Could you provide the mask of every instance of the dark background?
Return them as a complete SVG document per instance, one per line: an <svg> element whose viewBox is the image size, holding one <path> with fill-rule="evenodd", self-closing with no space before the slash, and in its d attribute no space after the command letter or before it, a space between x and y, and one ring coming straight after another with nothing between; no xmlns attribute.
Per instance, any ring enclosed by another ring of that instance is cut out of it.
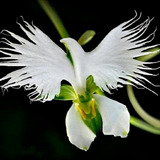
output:
<svg viewBox="0 0 160 160"><path fill-rule="evenodd" d="M77 159L81 158L85 159L90 158L97 157L106 159L111 158L127 158L125 159L141 157L153 158L153 156L159 158L159 149L160 137L146 132L132 126L128 138L124 139L111 136L104 136L103 134L99 134L87 152L81 151L69 142L66 134L65 121L66 114L72 102L53 101L44 103L36 102L30 103L27 94L29 93L22 88L20 89L9 89L9 91L4 94L0 90L0 159L46 159ZM92 50L111 29L134 16L134 10L143 13L142 19L145 20L146 16L155 17L155 18L150 27L152 32L157 25L157 29L155 40L151 43L160 43L160 25L159 2L149 1L122 1L118 3L115 1L79 1L57 0L50 0L50 3L55 7L68 31L71 37L78 39L82 33L89 29L92 29L96 31L96 35L92 41L83 48L87 51ZM38 4L36 0L10 1L7 0L0 3L0 30L7 29L21 35L22 33L16 23L16 19L22 15L26 21L30 22L33 20L34 24L40 28L45 33L55 42L62 47L64 47L59 43L60 37L49 19ZM147 112L160 119L160 104L159 97L146 90L135 90L138 99ZM138 116L133 109L128 99L125 86L124 88L114 92L110 97L126 105L132 115ZM4 76L11 69L0 67L0 77ZM160 84L160 76L148 78L155 84ZM149 85L148 87L160 94L160 88L156 88ZM159 60L160 56L158 56L152 60ZM160 72L160 69L155 73Z"/></svg>

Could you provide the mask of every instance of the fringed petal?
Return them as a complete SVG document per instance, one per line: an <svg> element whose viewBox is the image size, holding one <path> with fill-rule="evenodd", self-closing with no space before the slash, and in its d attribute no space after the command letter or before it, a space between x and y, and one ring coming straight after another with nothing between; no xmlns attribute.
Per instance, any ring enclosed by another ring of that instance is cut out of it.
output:
<svg viewBox="0 0 160 160"><path fill-rule="evenodd" d="M152 52L146 51L147 49L158 46L157 45L145 46L154 39L155 35L155 30L148 36L144 37L144 35L149 26L150 22L153 21L149 17L143 22L136 26L134 25L141 19L141 13L138 18L136 13L136 16L130 20L121 24L109 32L99 45L93 51L89 52L85 58L85 62L87 61L86 65L86 69L84 70L87 75L92 75L97 85L106 91L120 87L128 83L125 81L130 80L130 84L134 85L138 87L143 87L148 89L144 84L144 82L150 82L143 76L148 75L154 75L147 72L153 68L147 67L145 62L141 62L135 59L141 56L152 54ZM152 64L152 62L149 63ZM118 84L121 83L121 85Z"/></svg>
<svg viewBox="0 0 160 160"><path fill-rule="evenodd" d="M10 87L25 86L25 89L29 90L34 88L35 90L29 94L30 99L34 101L39 100L44 102L45 101L52 100L60 91L61 80L68 80L71 84L74 80L74 74L73 67L70 62L67 58L65 52L59 47L46 35L39 29L35 26L28 23L22 19L23 20L23 24L18 23L20 27L30 40L28 40L7 30L3 30L4 35L9 35L13 38L17 40L17 43L9 41L8 39L3 38L2 42L8 47L0 47L0 51L4 56L0 58L0 66L15 67L22 67L12 72L0 79L0 81L7 80L9 81L0 87L6 89Z"/></svg>

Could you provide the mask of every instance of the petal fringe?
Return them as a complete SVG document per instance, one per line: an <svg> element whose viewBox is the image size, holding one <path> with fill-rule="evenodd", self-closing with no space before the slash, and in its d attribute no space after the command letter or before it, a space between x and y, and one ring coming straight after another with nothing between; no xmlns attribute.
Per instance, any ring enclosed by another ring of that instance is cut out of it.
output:
<svg viewBox="0 0 160 160"><path fill-rule="evenodd" d="M106 91L120 87L128 83L127 80L130 80L130 84L135 86L140 87L146 88L154 93L153 91L145 86L145 82L152 83L143 76L150 75L155 75L147 72L150 70L154 70L150 67L147 66L156 62L152 62L146 63L147 62L142 62L136 59L141 56L152 54L153 53L145 50L158 46L158 45L145 46L149 43L154 39L155 35L156 29L150 34L146 37L146 32L150 24L153 19L148 18L143 22L138 25L136 25L141 18L141 13L139 17L136 12L135 17L130 20L123 23L118 26L109 32L106 36L96 48L92 52L87 53L87 57L86 61L88 62L85 71L87 75L92 75L97 85Z"/></svg>
<svg viewBox="0 0 160 160"><path fill-rule="evenodd" d="M0 87L6 89L10 87L19 87L24 86L28 90L35 90L29 94L30 100L35 101L39 100L44 102L50 100L54 98L56 94L59 94L60 90L61 80L68 80L71 84L74 80L74 73L73 68L70 62L67 58L65 52L59 47L46 35L37 27L28 23L22 18L22 23L17 22L17 23L26 35L28 38L28 40L7 30L2 30L2 34L8 38L2 38L1 44L2 42L7 47L0 47L0 51L4 56L0 58L0 66L13 67L21 67L16 70L8 74L0 79L0 81L8 80L9 81ZM11 37L17 41L17 43L7 40Z"/></svg>

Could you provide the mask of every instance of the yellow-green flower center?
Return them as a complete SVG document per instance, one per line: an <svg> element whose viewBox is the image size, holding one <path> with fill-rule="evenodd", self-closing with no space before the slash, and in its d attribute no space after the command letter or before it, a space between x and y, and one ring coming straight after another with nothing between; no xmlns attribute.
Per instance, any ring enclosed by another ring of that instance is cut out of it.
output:
<svg viewBox="0 0 160 160"><path fill-rule="evenodd" d="M96 116L95 101L95 99L93 98L88 102L79 102L81 103L76 102L75 105L78 110L79 111L81 115L84 120L88 119L93 118Z"/></svg>

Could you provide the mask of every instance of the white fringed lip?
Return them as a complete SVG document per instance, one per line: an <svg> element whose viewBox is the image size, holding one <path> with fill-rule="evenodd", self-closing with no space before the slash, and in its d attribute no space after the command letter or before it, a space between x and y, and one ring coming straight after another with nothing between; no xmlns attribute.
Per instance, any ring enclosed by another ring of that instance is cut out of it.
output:
<svg viewBox="0 0 160 160"><path fill-rule="evenodd" d="M15 67L23 67L12 72L0 79L0 81L7 80L8 78L8 82L1 86L2 88L6 89L10 87L20 86L25 86L25 89L29 90L35 88L33 92L29 94L30 100L36 101L34 100L46 101L54 99L54 96L60 92L60 86L62 80L67 80L72 82L74 74L73 72L73 68L71 64L66 57L66 53L59 47L46 35L38 28L32 24L31 25L22 19L23 24L17 23L30 40L28 40L22 37L7 30L3 30L7 35L7 39L3 38L1 42L7 44L7 47L1 47L0 52L6 56L0 58L0 66ZM18 43L12 42L8 40L10 35L13 38L18 41Z"/></svg>
<svg viewBox="0 0 160 160"><path fill-rule="evenodd" d="M143 62L136 59L141 56L151 54L153 53L145 50L158 46L158 45L145 46L148 44L154 39L156 30L144 38L143 37L149 26L152 20L149 17L144 21L136 25L140 21L141 17L136 14L135 17L130 20L123 23L111 30L94 50L90 52L85 52L78 42L72 38L65 38L61 40L67 46L71 53L74 65L72 65L67 57L65 52L37 27L28 23L22 18L23 25L17 21L17 23L29 39L28 40L7 30L4 30L6 35L7 34L18 41L16 42L11 42L9 37L3 38L1 42L7 44L7 47L1 47L0 51L4 56L0 58L0 66L13 67L23 67L12 72L1 78L0 81L7 80L9 81L0 87L6 89L10 87L23 86L29 90L34 88L34 90L29 96L32 101L39 100L44 102L46 101L54 99L55 95L60 93L61 80L67 80L74 88L77 94L85 92L86 86L86 78L91 75L92 75L96 84L102 89L110 93L110 90L115 89L124 85L129 84L139 87L143 87L149 89L145 84L145 82L152 83L144 76L155 75L147 72L154 69L147 66L155 62Z"/></svg>

